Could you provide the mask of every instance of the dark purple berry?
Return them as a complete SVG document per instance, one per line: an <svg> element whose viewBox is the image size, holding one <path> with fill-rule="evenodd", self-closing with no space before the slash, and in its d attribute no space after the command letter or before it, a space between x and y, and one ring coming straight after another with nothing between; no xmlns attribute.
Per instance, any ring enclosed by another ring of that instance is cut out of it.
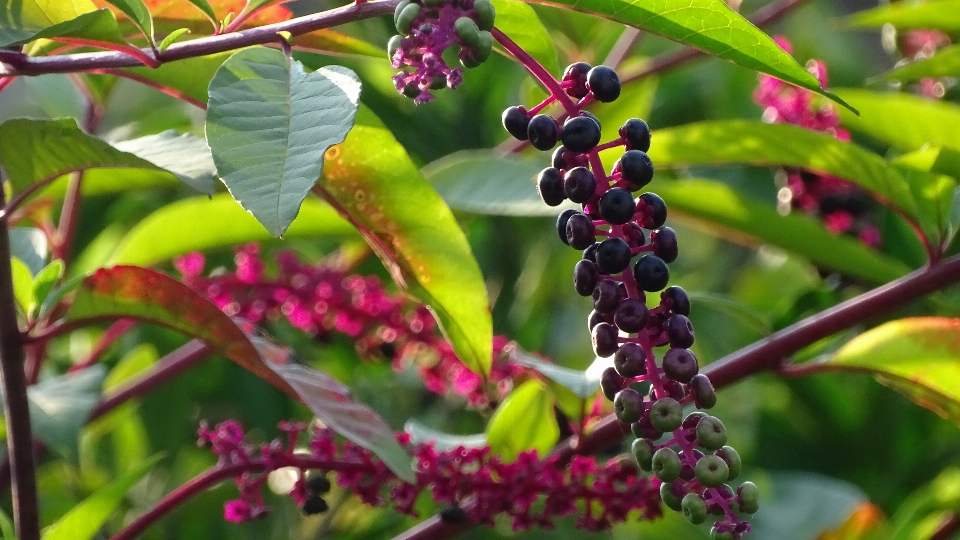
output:
<svg viewBox="0 0 960 540"><path fill-rule="evenodd" d="M621 84L617 73L611 68L600 65L593 68L587 73L587 86L597 100L604 103L615 101L619 96L621 92Z"/></svg>
<svg viewBox="0 0 960 540"><path fill-rule="evenodd" d="M445 507L439 513L440 520L447 523L463 523L468 520L468 516L462 508L456 505Z"/></svg>
<svg viewBox="0 0 960 540"><path fill-rule="evenodd" d="M601 313L593 309L588 317L588 330L592 332L595 326L601 323L613 324L614 319L612 314L607 314Z"/></svg>
<svg viewBox="0 0 960 540"><path fill-rule="evenodd" d="M599 246L601 242L596 242L590 246L583 251L582 259L591 261L595 263L597 262L596 257L596 253Z"/></svg>
<svg viewBox="0 0 960 540"><path fill-rule="evenodd" d="M640 226L632 222L623 226L621 230L627 242L631 248L643 246L646 242L646 236L644 231Z"/></svg>
<svg viewBox="0 0 960 540"><path fill-rule="evenodd" d="M610 189L602 195L599 201L599 209L602 219L613 225L621 225L625 224L631 220L636 210L636 204L630 191L620 188L615 187Z"/></svg>
<svg viewBox="0 0 960 540"><path fill-rule="evenodd" d="M573 216L579 214L575 209L567 209L559 214L556 224L557 231L560 238L563 243L569 245L567 238L566 228L569 220Z"/></svg>
<svg viewBox="0 0 960 540"><path fill-rule="evenodd" d="M554 168L562 170L570 168L570 164L567 163L566 157L567 149L562 145L557 147L552 155L552 165Z"/></svg>
<svg viewBox="0 0 960 540"><path fill-rule="evenodd" d="M591 218L583 214L575 212L566 222L566 236L567 244L576 249L581 250L585 250L596 241L595 227Z"/></svg>
<svg viewBox="0 0 960 540"><path fill-rule="evenodd" d="M623 331L629 333L638 333L646 326L649 316L649 312L645 303L640 300L631 298L627 298L620 302L614 314L614 323Z"/></svg>
<svg viewBox="0 0 960 540"><path fill-rule="evenodd" d="M531 118L527 127L527 134L531 144L535 148L542 151L547 151L551 149L556 145L559 135L559 133L556 122L552 117L544 114L539 114Z"/></svg>
<svg viewBox="0 0 960 540"><path fill-rule="evenodd" d="M565 121L560 132L560 139L564 147L575 153L583 153L591 151L599 143L601 136L601 132L600 125L594 120L587 116L577 116L579 117L570 118Z"/></svg>
<svg viewBox="0 0 960 540"><path fill-rule="evenodd" d="M564 177L564 189L567 196L571 201L578 203L586 203L595 193L597 186L595 176L590 170L585 167L576 167L566 171Z"/></svg>
<svg viewBox="0 0 960 540"><path fill-rule="evenodd" d="M672 313L687 316L690 314L690 302L688 297L684 290L678 286L670 286L661 293L661 305Z"/></svg>
<svg viewBox="0 0 960 540"><path fill-rule="evenodd" d="M619 284L609 279L605 279L598 282L592 292L594 309L602 313L612 313L617 307L623 297Z"/></svg>
<svg viewBox="0 0 960 540"><path fill-rule="evenodd" d="M599 277L599 273L596 264L588 260L581 260L574 266L574 286L578 294L582 296L591 296L597 284Z"/></svg>
<svg viewBox="0 0 960 540"><path fill-rule="evenodd" d="M603 271L609 274L618 274L622 272L629 266L631 258L631 253L629 245L623 240L619 238L608 238L600 243L596 251L596 259L597 263Z"/></svg>
<svg viewBox="0 0 960 540"><path fill-rule="evenodd" d="M650 129L646 122L640 119L634 118L629 120L619 129L619 135L624 139L626 148L639 150L645 152L649 150L651 139Z"/></svg>
<svg viewBox="0 0 960 540"><path fill-rule="evenodd" d="M682 383L688 383L697 374L699 369L697 360L694 354L686 348L671 348L665 354L662 361L662 367L665 375L672 380Z"/></svg>
<svg viewBox="0 0 960 540"><path fill-rule="evenodd" d="M662 437L663 433L652 426L649 419L649 414L645 414L638 422L631 424L631 431L633 435L639 438L643 438L652 440L656 440Z"/></svg>
<svg viewBox="0 0 960 540"><path fill-rule="evenodd" d="M655 248L655 254L667 263L671 263L675 261L678 255L678 249L676 233L669 227L663 227L657 230L653 241Z"/></svg>
<svg viewBox="0 0 960 540"><path fill-rule="evenodd" d="M623 378L618 374L614 368L607 368L602 372L600 383L602 392L607 399L611 401L615 399L616 394L624 388L625 382Z"/></svg>
<svg viewBox="0 0 960 540"><path fill-rule="evenodd" d="M690 347L694 342L694 332L693 325L687 317L682 315L672 315L667 322L667 332L670 341L671 347L685 349Z"/></svg>
<svg viewBox="0 0 960 540"><path fill-rule="evenodd" d="M613 360L615 369L622 377L629 378L637 377L646 373L646 356L642 348L638 343L628 342L621 345L615 354Z"/></svg>
<svg viewBox="0 0 960 540"><path fill-rule="evenodd" d="M650 292L655 292L665 288L669 280L669 271L665 263L660 258L653 255L646 255L638 260L634 267L634 277L640 287L644 290Z"/></svg>
<svg viewBox="0 0 960 540"><path fill-rule="evenodd" d="M558 169L550 167L542 170L539 175L537 184L539 193L543 201L550 206L557 206L565 200L566 196L560 171Z"/></svg>
<svg viewBox="0 0 960 540"><path fill-rule="evenodd" d="M305 481L307 490L316 494L324 494L330 491L331 487L331 482L322 473L311 472L306 476Z"/></svg>
<svg viewBox="0 0 960 540"><path fill-rule="evenodd" d="M686 416L683 422L681 427L684 429L691 429L695 428L702 419L709 416L701 411L693 411Z"/></svg>
<svg viewBox="0 0 960 540"><path fill-rule="evenodd" d="M643 221L639 223L645 228L650 229L657 229L663 226L667 218L667 207L663 199L654 193L644 193L639 198L637 205L638 211L643 212Z"/></svg>
<svg viewBox="0 0 960 540"><path fill-rule="evenodd" d="M316 515L327 511L329 507L326 501L320 496L315 495L307 498L302 507L303 513L307 515Z"/></svg>
<svg viewBox="0 0 960 540"><path fill-rule="evenodd" d="M716 404L717 400L715 389L707 376L701 373L694 376L689 383L690 389L692 390L697 407L703 409L707 409L711 408Z"/></svg>
<svg viewBox="0 0 960 540"><path fill-rule="evenodd" d="M652 162L647 154L640 150L628 150L622 156L615 165L615 169L620 171L621 177L626 184L630 191L636 191L642 188L652 181L654 174L654 167Z"/></svg>
<svg viewBox="0 0 960 540"><path fill-rule="evenodd" d="M662 387L666 394L666 397L670 397L676 400L680 401L686 396L686 392L681 384L675 381L667 379L662 380Z"/></svg>
<svg viewBox="0 0 960 540"><path fill-rule="evenodd" d="M531 120L523 107L517 106L513 106L506 109L502 115L502 121L503 125L510 135L519 140L524 141L528 139L528 126Z"/></svg>
<svg viewBox="0 0 960 540"><path fill-rule="evenodd" d="M600 323L592 330L592 343L594 351L597 356L605 358L614 354L618 347L617 339L618 335L617 329L614 325L607 323Z"/></svg>
<svg viewBox="0 0 960 540"><path fill-rule="evenodd" d="M577 62L567 67L562 78L562 82L571 82L575 83L570 88L566 88L566 93L575 98L580 99L586 96L589 91L586 86L588 73L591 69L590 65L584 62Z"/></svg>

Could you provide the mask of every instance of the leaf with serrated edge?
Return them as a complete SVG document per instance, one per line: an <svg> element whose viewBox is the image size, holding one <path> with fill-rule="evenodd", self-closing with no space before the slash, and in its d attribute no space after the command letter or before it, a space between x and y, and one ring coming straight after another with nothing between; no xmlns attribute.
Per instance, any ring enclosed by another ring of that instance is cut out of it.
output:
<svg viewBox="0 0 960 540"><path fill-rule="evenodd" d="M359 229L386 267L397 285L423 302L433 311L458 356L470 370L485 376L489 373L492 356L492 322L485 284L467 240L447 206L422 178L404 149L372 113L362 108L356 125L344 143L330 150L322 184L324 196Z"/></svg>
<svg viewBox="0 0 960 540"><path fill-rule="evenodd" d="M228 59L218 70L210 84L206 126L206 136L220 177L234 198L257 218L271 234L280 236L295 218L301 203L322 173L324 154L329 147L343 141L353 124L360 93L360 81L350 69L337 66L325 67L307 74L299 62L290 60L280 51L264 47L256 47L241 51Z"/></svg>
<svg viewBox="0 0 960 540"><path fill-rule="evenodd" d="M515 388L496 409L487 426L486 432L489 445L493 451L501 455L505 461L514 461L522 451L536 450L542 458L553 446L560 435L553 408L553 399L540 381L530 380Z"/></svg>

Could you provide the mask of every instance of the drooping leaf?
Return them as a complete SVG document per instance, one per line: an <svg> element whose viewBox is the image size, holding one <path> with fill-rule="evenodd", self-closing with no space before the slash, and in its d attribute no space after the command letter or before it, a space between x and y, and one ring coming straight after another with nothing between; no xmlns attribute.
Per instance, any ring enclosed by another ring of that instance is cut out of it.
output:
<svg viewBox="0 0 960 540"><path fill-rule="evenodd" d="M45 530L42 537L43 540L90 540L94 538L109 518L123 502L131 488L147 474L162 458L163 454L157 454L94 493Z"/></svg>
<svg viewBox="0 0 960 540"><path fill-rule="evenodd" d="M295 217L306 195L320 177L323 167L324 152L331 146L342 142L352 126L359 98L360 84L355 74L348 69L336 66L322 68L307 74L300 63L289 59L280 51L263 47L245 49L230 57L218 70L210 84L206 129L206 135L219 175L235 199L258 219L271 234L281 236Z"/></svg>
<svg viewBox="0 0 960 540"><path fill-rule="evenodd" d="M439 451L449 451L461 446L467 448L478 448L486 446L487 435L483 433L470 435L456 435L442 432L432 429L417 421L412 419L406 422L404 426L404 431L410 434L412 442L417 443L433 442L435 448Z"/></svg>
<svg viewBox="0 0 960 540"><path fill-rule="evenodd" d="M535 3L568 7L574 10L598 15L608 19L649 31L701 50L750 69L762 72L826 96L847 107L841 99L822 89L815 77L800 65L768 36L720 0L656 0L640 2L629 0L531 0Z"/></svg>
<svg viewBox="0 0 960 540"><path fill-rule="evenodd" d="M493 4L496 11L496 27L501 30L539 62L553 75L559 77L560 68L553 40L537 16L532 7L518 0L493 0Z"/></svg>
<svg viewBox="0 0 960 540"><path fill-rule="evenodd" d="M35 275L44 267L49 251L46 237L42 231L36 228L24 227L14 227L9 229L9 234L11 255L21 260L29 268L31 275Z"/></svg>
<svg viewBox="0 0 960 540"><path fill-rule="evenodd" d="M921 317L892 321L861 334L846 344L825 363L820 365L823 369L852 371L872 374L880 382L903 394L914 402L960 424L960 319L937 317Z"/></svg>
<svg viewBox="0 0 960 540"><path fill-rule="evenodd" d="M489 445L493 451L499 454L507 461L515 460L523 451L536 450L542 456L555 445L559 437L559 430L553 410L553 399L540 381L530 380L515 388L496 409L487 426L486 432Z"/></svg>
<svg viewBox="0 0 960 540"><path fill-rule="evenodd" d="M917 150L929 144L960 149L960 106L951 103L923 98L900 92L876 92L854 89L841 89L836 92L859 110L862 114L859 118L845 110L839 110L844 127L907 151Z"/></svg>
<svg viewBox="0 0 960 540"><path fill-rule="evenodd" d="M600 387L600 379L598 374L585 372L560 366L536 357L518 349L513 351L510 359L514 363L533 369L553 381L568 389L581 399L586 399L592 396Z"/></svg>
<svg viewBox="0 0 960 540"><path fill-rule="evenodd" d="M483 278L464 235L447 206L422 178L403 148L371 112L361 109L357 124L344 143L330 150L322 184L326 198L358 228L386 266L397 285L422 301L432 309L459 358L473 371L485 376L489 373L492 356L492 325L489 303Z"/></svg>
<svg viewBox="0 0 960 540"><path fill-rule="evenodd" d="M106 0L111 4L117 8L124 14L131 19L151 45L154 43L154 26L152 16L142 0Z"/></svg>
<svg viewBox="0 0 960 540"><path fill-rule="evenodd" d="M50 449L71 460L76 460L78 449L78 433L87 421L90 413L99 401L106 370L103 366L98 364L76 373L71 373L48 379L28 388L28 396L33 434Z"/></svg>
<svg viewBox="0 0 960 540"><path fill-rule="evenodd" d="M954 45L936 52L932 57L914 61L880 75L878 80L898 80L904 82L914 81L928 77L960 76L960 45Z"/></svg>
<svg viewBox="0 0 960 540"><path fill-rule="evenodd" d="M216 191L216 170L211 153L203 139L190 134L179 134L172 129L158 134L125 141L119 141L113 144L116 149L130 153L148 161L159 167L172 173L184 183L203 193L212 194Z"/></svg>
<svg viewBox="0 0 960 540"><path fill-rule="evenodd" d="M110 258L112 264L150 265L193 251L200 251L215 247L239 244L252 241L266 241L273 237L248 213L244 211L228 194L220 194L211 198L201 197L180 200L165 206L141 220L127 233ZM315 199L306 199L299 214L286 233L287 237L329 236L342 237L354 237L356 230L328 205ZM223 224L226 226L213 226L209 224Z"/></svg>
<svg viewBox="0 0 960 540"><path fill-rule="evenodd" d="M98 10L90 0L59 0L54 2L39 0L9 0L0 4L0 46L5 46L29 42L35 39L66 36L90 39L115 43L124 43L115 19L109 10Z"/></svg>
<svg viewBox="0 0 960 540"><path fill-rule="evenodd" d="M933 29L948 32L960 31L960 0L938 0L929 2L919 3L911 2L893 3L856 13L843 19L847 26L857 28L879 28L886 24L891 24L899 30L924 29Z"/></svg>

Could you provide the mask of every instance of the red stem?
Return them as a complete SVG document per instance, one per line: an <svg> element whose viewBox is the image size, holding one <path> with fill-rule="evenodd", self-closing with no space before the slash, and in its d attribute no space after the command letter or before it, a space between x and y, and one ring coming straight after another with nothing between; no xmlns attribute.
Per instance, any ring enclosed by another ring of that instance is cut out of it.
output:
<svg viewBox="0 0 960 540"><path fill-rule="evenodd" d="M511 54L519 60L530 72L550 93L563 107L568 116L574 116L578 113L578 109L567 94L560 86L559 82L537 61L496 27L491 30L492 37Z"/></svg>
<svg viewBox="0 0 960 540"><path fill-rule="evenodd" d="M141 49L128 45L78 38L56 37L51 39L62 43L106 49L119 52L128 55L143 65L151 68L155 68L159 67L160 63L156 56L156 51L152 49Z"/></svg>
<svg viewBox="0 0 960 540"><path fill-rule="evenodd" d="M136 324L135 319L120 319L108 328L101 337L99 342L86 358L72 365L67 372L75 372L86 368L96 363L106 350L119 338Z"/></svg>
<svg viewBox="0 0 960 540"><path fill-rule="evenodd" d="M122 70L108 69L91 70L91 73L110 75L125 78L153 88L163 93L192 105L202 110L206 110L207 106L205 102L200 101L177 89L162 84L157 81L128 72Z"/></svg>

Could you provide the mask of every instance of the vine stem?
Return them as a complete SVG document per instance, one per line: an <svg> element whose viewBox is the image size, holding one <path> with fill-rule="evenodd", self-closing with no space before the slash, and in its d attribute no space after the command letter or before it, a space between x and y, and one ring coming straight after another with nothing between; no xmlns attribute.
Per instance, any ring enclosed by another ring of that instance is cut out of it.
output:
<svg viewBox="0 0 960 540"><path fill-rule="evenodd" d="M563 107L568 116L576 116L579 110L554 77L536 60L495 26L491 31L493 38L527 68L530 72L550 93Z"/></svg>
<svg viewBox="0 0 960 540"><path fill-rule="evenodd" d="M294 36L351 22L382 16L393 12L399 0L379 0L370 2L354 3L341 7L247 30L211 36L174 44L156 57L158 66L168 62L214 54L249 46L276 43L277 32L288 32ZM123 52L100 52L32 57L13 51L0 51L0 78L23 75L33 76L51 73L71 73L142 66L142 62ZM150 48L140 49L143 55L150 57L154 54Z"/></svg>
<svg viewBox="0 0 960 540"><path fill-rule="evenodd" d="M23 337L19 328L12 282L11 259L8 222L3 218L0 222L0 386L2 386L7 434L7 447L11 462L12 500L15 526L18 540L39 540L40 536L37 489L26 376L24 369L25 359ZM5 203L5 195L0 188L0 207Z"/></svg>

